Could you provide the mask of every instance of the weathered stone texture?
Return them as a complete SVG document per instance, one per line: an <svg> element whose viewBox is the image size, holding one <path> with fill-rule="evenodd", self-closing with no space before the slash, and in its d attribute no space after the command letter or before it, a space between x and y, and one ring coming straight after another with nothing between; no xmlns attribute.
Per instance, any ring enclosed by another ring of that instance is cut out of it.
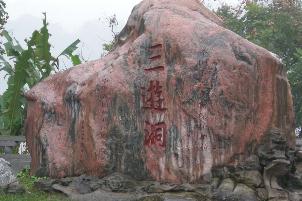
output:
<svg viewBox="0 0 302 201"><path fill-rule="evenodd" d="M11 165L9 162L2 158L0 158L0 194L5 193L16 194L20 194L25 192L25 190L23 187L18 181L14 173L13 172Z"/></svg>
<svg viewBox="0 0 302 201"><path fill-rule="evenodd" d="M4 188L8 185L16 181L16 176L14 175L12 170L10 166L10 163L5 160L2 158L0 158L0 189Z"/></svg>
<svg viewBox="0 0 302 201"><path fill-rule="evenodd" d="M151 179L175 183L203 181L210 174L212 168L227 165L239 165L251 156L257 146L273 127L279 129L286 146L294 148L295 140L293 129L294 122L292 100L285 69L279 60L266 50L251 43L221 26L220 19L195 0L145 0L134 8L126 26L120 34L115 50L102 59L84 64L53 75L38 84L26 94L29 103L25 131L32 159L31 170L33 174L62 177L86 174L104 176L114 172L119 172L137 179ZM258 187L260 181L249 180L249 185ZM248 186L238 186L242 189L249 191Z"/></svg>

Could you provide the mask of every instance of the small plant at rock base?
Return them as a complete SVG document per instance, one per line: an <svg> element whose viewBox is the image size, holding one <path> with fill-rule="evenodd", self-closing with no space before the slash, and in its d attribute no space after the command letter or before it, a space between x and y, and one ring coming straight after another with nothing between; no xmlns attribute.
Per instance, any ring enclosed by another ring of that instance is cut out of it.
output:
<svg viewBox="0 0 302 201"><path fill-rule="evenodd" d="M48 193L41 191L40 191L34 187L34 183L39 180L44 178L33 176L30 175L30 170L28 169L24 169L17 174L17 178L18 180L26 190L25 194L8 194L0 193L0 200L3 201L54 201L69 201L69 199L63 195L62 194L54 193Z"/></svg>
<svg viewBox="0 0 302 201"><path fill-rule="evenodd" d="M19 181L23 184L26 189L29 189L33 187L34 183L38 181L41 178L34 176L30 176L30 169L23 169L22 171L17 174L17 177Z"/></svg>

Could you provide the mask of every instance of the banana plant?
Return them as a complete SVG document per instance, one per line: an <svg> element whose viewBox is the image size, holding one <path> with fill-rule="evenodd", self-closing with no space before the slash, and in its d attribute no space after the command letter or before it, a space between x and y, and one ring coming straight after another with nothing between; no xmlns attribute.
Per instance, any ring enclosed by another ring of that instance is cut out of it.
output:
<svg viewBox="0 0 302 201"><path fill-rule="evenodd" d="M39 30L35 30L29 40L25 40L26 44L26 48L23 48L18 41L11 36L6 30L2 31L2 35L4 39L3 47L6 54L0 56L0 71L4 71L7 82L8 88L0 98L0 134L18 135L22 134L22 130L26 109L26 101L23 95L27 90L31 88L36 84L50 75L56 73L60 68L59 63L59 59L64 56L70 60L73 65L77 65L81 63L80 56L74 53L78 48L77 46L80 42L80 40L75 41L61 52L62 53L54 57L51 52L51 46L49 42L50 35L48 29L46 14L44 12L43 27Z"/></svg>

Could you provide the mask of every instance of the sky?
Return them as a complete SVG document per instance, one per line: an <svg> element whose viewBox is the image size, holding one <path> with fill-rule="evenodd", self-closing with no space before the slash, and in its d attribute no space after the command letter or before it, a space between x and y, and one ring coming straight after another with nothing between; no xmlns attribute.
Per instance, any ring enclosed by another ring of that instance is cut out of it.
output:
<svg viewBox="0 0 302 201"><path fill-rule="evenodd" d="M39 29L42 25L43 12L47 12L47 20L49 23L49 31L52 35L50 41L54 55L58 55L63 49L77 39L81 40L79 47L79 51L86 60L93 60L101 57L102 51L102 44L112 40L112 34L108 25L108 17L112 16L115 14L119 24L115 31L120 31L125 25L133 7L142 0L56 0L5 0L7 6L6 10L9 15L9 19L6 28L22 45L25 38L29 38L34 29ZM222 3L233 3L237 0L221 1L223 0L205 0L205 3L208 7L213 8ZM0 95L7 88L6 83L3 77L5 75L0 72ZM70 67L70 63L62 65L66 68Z"/></svg>
<svg viewBox="0 0 302 201"><path fill-rule="evenodd" d="M9 31L13 32L17 39L22 41L25 37L29 37L33 30L41 27L43 17L42 13L46 11L49 24L50 33L52 34L51 41L55 52L59 51L78 38L81 39L83 51L88 60L95 59L101 55L102 43L110 41L112 39L112 35L108 26L107 18L115 14L119 22L117 29L121 29L125 24L133 6L140 2L140 0L126 0L122 1L118 0L38 0L6 0L7 7L7 11L9 15L9 20L6 27ZM96 50L96 46L99 48Z"/></svg>

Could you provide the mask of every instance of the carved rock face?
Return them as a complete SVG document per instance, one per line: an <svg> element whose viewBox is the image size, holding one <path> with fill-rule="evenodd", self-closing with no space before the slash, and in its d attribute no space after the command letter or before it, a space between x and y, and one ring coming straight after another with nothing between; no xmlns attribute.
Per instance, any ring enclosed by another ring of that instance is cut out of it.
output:
<svg viewBox="0 0 302 201"><path fill-rule="evenodd" d="M294 148L293 115L292 99L285 70L279 60L270 53L220 26L220 19L194 0L146 0L135 7L125 27L119 36L117 46L114 51L100 60L87 63L53 75L37 85L26 95L29 102L26 124L26 135L32 159L31 173L56 177L74 176L84 174L103 176L113 172L120 172L138 179L151 179L170 182L197 182L210 173L213 167L238 163L248 157L252 150L271 128L277 128L281 130L288 145Z"/></svg>

